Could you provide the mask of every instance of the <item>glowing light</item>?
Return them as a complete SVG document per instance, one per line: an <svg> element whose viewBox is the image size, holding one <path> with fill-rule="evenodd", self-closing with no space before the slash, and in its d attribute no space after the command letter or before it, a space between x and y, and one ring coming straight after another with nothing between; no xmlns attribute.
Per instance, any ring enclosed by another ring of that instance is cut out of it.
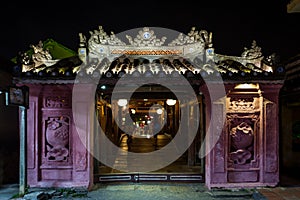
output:
<svg viewBox="0 0 300 200"><path fill-rule="evenodd" d="M246 84L240 84L235 87L235 89L253 89L258 88L258 85L256 84L250 84L244 83Z"/></svg>
<svg viewBox="0 0 300 200"><path fill-rule="evenodd" d="M172 99L167 99L167 102L166 100L167 105L172 106L176 104L176 100Z"/></svg>
<svg viewBox="0 0 300 200"><path fill-rule="evenodd" d="M157 108L157 112L156 110L157 114L159 114L159 115L163 113L163 111L160 107L158 110Z"/></svg>
<svg viewBox="0 0 300 200"><path fill-rule="evenodd" d="M136 110L135 109L131 109L131 113L134 114L136 113Z"/></svg>
<svg viewBox="0 0 300 200"><path fill-rule="evenodd" d="M119 99L117 103L118 103L119 106L126 106L128 102L127 99Z"/></svg>

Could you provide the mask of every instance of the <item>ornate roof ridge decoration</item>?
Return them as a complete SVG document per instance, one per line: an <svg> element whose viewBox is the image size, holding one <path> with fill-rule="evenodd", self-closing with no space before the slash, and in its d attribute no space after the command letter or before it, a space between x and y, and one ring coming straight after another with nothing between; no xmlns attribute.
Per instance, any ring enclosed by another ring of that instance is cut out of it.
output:
<svg viewBox="0 0 300 200"><path fill-rule="evenodd" d="M226 76L237 76L233 74L241 74L242 77L253 73L253 76L259 77L259 74L267 74L274 72L282 73L275 67L275 55L266 58L262 55L260 46L259 48L254 40L250 49L245 48L241 56L229 56L215 53L212 47L212 34L204 30L197 31L194 26L187 35L180 33L168 32L171 38L167 38L161 34L161 38L157 38L155 31L159 29L146 27L122 34L116 36L112 31L109 36L100 25L98 30L90 31L91 36L88 40L82 33L78 33L80 39L77 58L85 65L77 64L80 62L68 62L71 60L53 60L48 50L43 47L42 41L37 45L30 45L34 50L34 54L19 56L19 61L22 65L23 72L31 72L25 74L36 74L40 77L45 75L53 77L65 73L67 77L71 74L92 74L96 75L108 73L121 73L125 72L131 74L132 71L136 70L140 73L146 73L148 68L153 74L157 74L162 71L169 75L175 72L185 73L189 72L195 75L200 74L204 76L212 75L217 71ZM117 37L129 39L127 44ZM137 33L136 37L131 36Z"/></svg>
<svg viewBox="0 0 300 200"><path fill-rule="evenodd" d="M149 27L145 27L141 30L140 30L135 38L133 38L129 35L125 35L128 40L129 44L136 47L154 46L163 46L167 38L167 37L164 36L160 39L159 40L152 29L151 31Z"/></svg>
<svg viewBox="0 0 300 200"><path fill-rule="evenodd" d="M135 55L146 55L150 56L167 55L179 55L206 54L205 49L212 48L212 33L209 33L205 30L198 31L195 27L192 27L191 31L186 35L179 33L177 39L172 30L167 36L163 34L160 38L156 35L157 27L144 27L139 30L134 30L129 33L126 32L120 36L116 35L112 32L108 35L100 25L98 30L90 31L90 37L87 41L86 36L79 32L80 47L83 55L86 53L91 56L113 57L118 54ZM134 31L138 32L134 37ZM88 52L83 49L86 47Z"/></svg>
<svg viewBox="0 0 300 200"><path fill-rule="evenodd" d="M178 35L179 36L167 45L171 46L175 46L180 45L191 44L199 42L205 45L206 48L212 48L213 44L212 43L212 33L209 33L205 30L203 30L197 31L195 27L192 27L191 31L186 35L184 37L183 33L181 33Z"/></svg>
<svg viewBox="0 0 300 200"><path fill-rule="evenodd" d="M33 49L33 53L30 57L26 52L22 53L20 52L18 56L18 62L22 64L22 71L25 72L30 70L33 69L37 70L46 67L51 66L55 64L59 61L59 59L53 60L52 56L50 53L48 49L44 49L42 41L38 41L40 42L36 45L31 45L29 46Z"/></svg>
<svg viewBox="0 0 300 200"><path fill-rule="evenodd" d="M192 27L190 32L186 35L179 33L178 37L172 40L169 44L165 45L167 38L166 36L161 37L160 39L156 36L155 32L148 27L144 27L142 30L138 31L138 33L134 39L131 35L126 35L129 44L125 43L120 39L111 31L111 34L109 35L105 32L102 26L99 26L99 30L90 31L91 36L88 43L90 44L94 42L97 44L107 45L120 46L145 47L172 46L180 46L188 44L201 43L205 44L206 48L212 48L212 33L209 33L205 30L196 31L196 27ZM80 42L80 46L85 46L86 42L86 37L81 33L79 33Z"/></svg>
<svg viewBox="0 0 300 200"><path fill-rule="evenodd" d="M113 31L112 30L110 35L109 35L105 32L102 26L99 26L99 30L90 31L90 34L91 36L89 40L89 44L93 42L97 43L95 44L110 45L125 45L127 44L123 42L118 38L116 37Z"/></svg>
<svg viewBox="0 0 300 200"><path fill-rule="evenodd" d="M261 47L257 46L257 44L255 40L254 39L251 46L252 47L248 49L247 47L244 47L244 50L242 54L241 53L241 57L248 59L253 59L257 58L262 57Z"/></svg>

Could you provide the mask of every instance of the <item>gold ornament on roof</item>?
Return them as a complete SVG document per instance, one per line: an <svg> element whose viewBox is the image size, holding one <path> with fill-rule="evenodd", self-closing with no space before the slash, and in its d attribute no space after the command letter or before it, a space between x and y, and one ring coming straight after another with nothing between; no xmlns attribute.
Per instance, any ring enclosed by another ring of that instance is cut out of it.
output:
<svg viewBox="0 0 300 200"><path fill-rule="evenodd" d="M212 33L209 33L205 30L203 30L197 31L195 27L192 27L191 31L187 34L189 35L185 35L182 33L180 33L177 38L172 41L172 42L167 45L172 46L173 46L189 44L197 43L201 43L203 47L212 48Z"/></svg>
<svg viewBox="0 0 300 200"><path fill-rule="evenodd" d="M262 56L261 47L257 46L257 44L255 40L253 40L251 48L249 49L245 47L244 46L244 51L241 56L245 58L252 59L258 58Z"/></svg>
<svg viewBox="0 0 300 200"><path fill-rule="evenodd" d="M97 44L108 45L126 45L125 43L120 40L120 39L115 36L114 32L111 32L111 33L110 37L104 30L102 26L99 26L99 30L90 31L91 37L89 40L89 44L93 43L93 42Z"/></svg>
<svg viewBox="0 0 300 200"><path fill-rule="evenodd" d="M86 45L86 36L81 33L79 33L79 42L80 40L79 45L81 47L85 47Z"/></svg>
<svg viewBox="0 0 300 200"><path fill-rule="evenodd" d="M30 45L30 46L33 50L33 55L32 53L31 57L26 53L19 55L23 58L21 58L22 70L24 72L28 71L32 69L35 69L35 71L38 71L43 68L49 66L51 66L58 62L58 60L53 60L53 59L48 49L44 49L43 47L43 43L42 41L38 41L40 42L36 45Z"/></svg>

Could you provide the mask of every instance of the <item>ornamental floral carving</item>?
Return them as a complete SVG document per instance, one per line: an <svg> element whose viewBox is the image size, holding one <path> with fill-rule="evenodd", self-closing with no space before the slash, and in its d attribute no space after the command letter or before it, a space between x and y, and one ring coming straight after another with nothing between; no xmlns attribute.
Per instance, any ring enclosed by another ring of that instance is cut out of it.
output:
<svg viewBox="0 0 300 200"><path fill-rule="evenodd" d="M232 110L254 110L255 108L254 99L252 98L250 99L238 99L230 101L229 105L229 109Z"/></svg>
<svg viewBox="0 0 300 200"><path fill-rule="evenodd" d="M45 107L50 108L59 108L70 107L70 102L69 98L68 98L64 96L49 96L45 98Z"/></svg>

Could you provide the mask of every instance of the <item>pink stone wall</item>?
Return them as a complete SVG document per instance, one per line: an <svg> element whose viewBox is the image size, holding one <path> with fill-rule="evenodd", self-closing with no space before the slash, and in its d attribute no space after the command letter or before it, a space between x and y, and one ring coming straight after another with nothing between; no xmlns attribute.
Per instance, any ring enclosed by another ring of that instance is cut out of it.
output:
<svg viewBox="0 0 300 200"><path fill-rule="evenodd" d="M206 88L201 88L205 98L206 110L207 151L205 171L205 180L208 188L219 187L229 188L236 187L276 186L279 180L278 151L278 95L281 84L260 84L256 92L248 90L236 92L233 84L227 84L225 88L227 96L222 96L222 91L216 99L210 99ZM27 116L28 127L27 131L28 137L28 184L32 187L91 187L93 183L93 157L88 153L92 150L91 139L93 135L93 117L91 113L94 105L91 101L94 96L79 95L72 101L72 85L62 84L51 85L29 84L30 92L30 103ZM82 94L95 89L92 85L84 84L76 88L78 94ZM220 87L216 85L214 91L217 95ZM73 116L73 111L78 114ZM220 136L215 134L221 132Z"/></svg>
<svg viewBox="0 0 300 200"><path fill-rule="evenodd" d="M79 139L77 128L74 123L72 111L72 85L62 84L58 84L54 85L50 84L45 85L37 84L28 84L30 92L30 99L29 108L27 112L27 141L28 145L27 160L28 183L30 187L90 187L93 181L91 174L91 157L86 147L89 140L88 129L89 119L84 115L82 120L86 123L85 135ZM84 146L82 142L86 143Z"/></svg>
<svg viewBox="0 0 300 200"><path fill-rule="evenodd" d="M211 150L206 158L206 184L208 188L219 187L229 188L233 187L238 188L265 186L276 186L279 181L279 154L278 150L279 142L278 112L279 108L278 101L279 91L282 85L280 84L259 84L259 89L255 93L254 89L233 89L237 85L231 84L227 84L225 89L227 94L225 98L220 96L220 99L210 100L205 88L202 88L206 98L206 113L210 113L206 119L206 128L209 135L206 150ZM221 121L224 121L224 125L220 127ZM225 115L219 114L225 111ZM217 135L220 131L220 136Z"/></svg>

